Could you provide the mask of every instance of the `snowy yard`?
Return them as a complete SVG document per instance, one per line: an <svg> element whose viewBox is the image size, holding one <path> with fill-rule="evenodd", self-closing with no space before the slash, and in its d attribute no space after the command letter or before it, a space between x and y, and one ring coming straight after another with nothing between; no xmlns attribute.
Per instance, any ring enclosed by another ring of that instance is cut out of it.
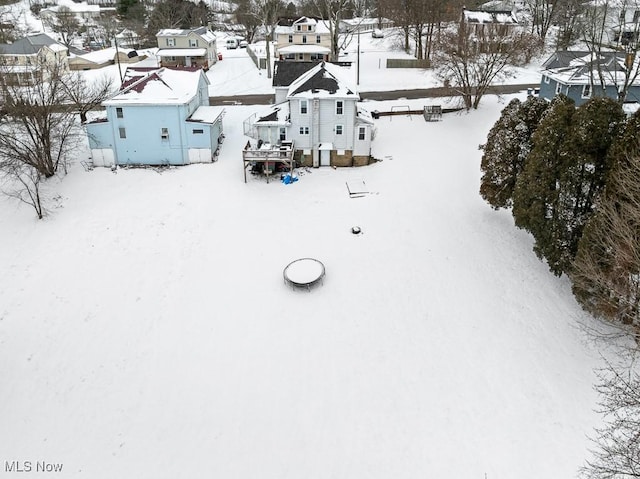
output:
<svg viewBox="0 0 640 479"><path fill-rule="evenodd" d="M242 172L242 122L258 107L228 106L225 121L226 140L218 163L162 171L97 169L86 173L78 164L58 187L59 205L44 222L9 199L0 198L0 345L1 460L63 462L63 477L114 478L207 477L226 478L415 478L532 479L573 477L586 456L587 436L596 422L592 385L599 354L578 326L589 321L574 301L567 281L553 277L531 251L531 237L514 228L509 212L493 212L479 197L479 147L504 104L489 96L477 112L445 115L442 122L426 123L419 116L378 119L374 154L385 161L362 168L310 169L290 185L253 178L245 185ZM317 257L326 267L325 281L310 292L293 290L283 282L283 267L300 257ZM346 182L364 180L371 194L350 199ZM350 233L357 224L363 234Z"/></svg>
<svg viewBox="0 0 640 479"><path fill-rule="evenodd" d="M58 195L46 220L38 221L27 207L0 196L0 379L0 470L12 478L6 463L45 461L62 465L63 478L261 478L266 479L387 478L529 479L573 477L587 456L588 436L596 423L593 367L599 366L599 351L582 332L580 323L594 324L575 303L567 280L554 277L532 252L531 237L515 228L509 212L493 212L479 197L481 144L508 98L485 97L478 112L445 115L442 122L425 123L420 116L376 119L375 157L385 160L363 168L299 170L299 181L290 185L253 178L244 184L241 151L246 142L241 123L262 106L229 106L224 121L226 137L218 163L157 171L151 169L85 170L77 163L55 189ZM384 58L406 54L390 50L392 38L361 37L361 91L437 87L433 74L419 70L384 69ZM212 95L269 93L273 91L265 72L258 73L245 50L222 50L224 59L209 71ZM283 268L297 258L316 257L326 268L325 280L310 291L294 290L283 282ZM537 82L540 74L533 68L519 71L512 83ZM351 198L346 185L364 181L369 193ZM368 109L389 110L389 102L369 102ZM418 108L430 101L398 101Z"/></svg>

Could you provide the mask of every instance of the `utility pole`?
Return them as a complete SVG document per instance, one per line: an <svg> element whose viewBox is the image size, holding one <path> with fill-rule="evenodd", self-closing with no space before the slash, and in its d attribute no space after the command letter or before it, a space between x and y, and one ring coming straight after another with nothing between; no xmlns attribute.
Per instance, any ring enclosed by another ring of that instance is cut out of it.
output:
<svg viewBox="0 0 640 479"><path fill-rule="evenodd" d="M357 44L357 68L356 75L357 73L356 81L356 85L360 86L359 85L360 75L360 30L358 27Z"/></svg>

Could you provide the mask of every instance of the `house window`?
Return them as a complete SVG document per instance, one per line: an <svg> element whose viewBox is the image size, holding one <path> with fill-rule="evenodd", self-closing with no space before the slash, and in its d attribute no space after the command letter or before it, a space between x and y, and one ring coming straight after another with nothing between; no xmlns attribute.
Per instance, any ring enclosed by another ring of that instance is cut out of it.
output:
<svg viewBox="0 0 640 479"><path fill-rule="evenodd" d="M189 46L192 47L198 47L198 40L196 39L189 39Z"/></svg>
<svg viewBox="0 0 640 479"><path fill-rule="evenodd" d="M543 76L543 80L545 84L549 84L550 80L550 79L547 75Z"/></svg>
<svg viewBox="0 0 640 479"><path fill-rule="evenodd" d="M301 29L301 25L296 25L296 29L297 31L301 31L302 27Z"/></svg>
<svg viewBox="0 0 640 479"><path fill-rule="evenodd" d="M282 127L279 130L279 140L281 141L285 141L286 139L286 128Z"/></svg>
<svg viewBox="0 0 640 479"><path fill-rule="evenodd" d="M116 110L116 117L119 118L123 118L123 109L119 107L117 107Z"/></svg>
<svg viewBox="0 0 640 479"><path fill-rule="evenodd" d="M126 139L126 132L125 128L121 127L119 129L119 137L122 139Z"/></svg>
<svg viewBox="0 0 640 479"><path fill-rule="evenodd" d="M561 83L559 82L557 82L556 85L555 93L558 94L560 94L561 90Z"/></svg>
<svg viewBox="0 0 640 479"><path fill-rule="evenodd" d="M161 131L161 137L163 140L167 140L169 137L169 132L168 128L162 128Z"/></svg>
<svg viewBox="0 0 640 479"><path fill-rule="evenodd" d="M303 114L307 114L308 110L308 104L307 100L300 100L300 113Z"/></svg>
<svg viewBox="0 0 640 479"><path fill-rule="evenodd" d="M307 37L308 36L304 35L302 37L302 43L305 44L307 43Z"/></svg>
<svg viewBox="0 0 640 479"><path fill-rule="evenodd" d="M203 134L204 132L204 130L202 129L193 129L193 134Z"/></svg>
<svg viewBox="0 0 640 479"><path fill-rule="evenodd" d="M321 43L321 37L320 35L316 35L316 43L319 44Z"/></svg>
<svg viewBox="0 0 640 479"><path fill-rule="evenodd" d="M303 59L304 61L304 54L302 53L300 53L298 57L298 59L302 61Z"/></svg>
<svg viewBox="0 0 640 479"><path fill-rule="evenodd" d="M585 84L582 89L582 97L583 99L592 97L591 96L591 85L589 84Z"/></svg>
<svg viewBox="0 0 640 479"><path fill-rule="evenodd" d="M336 125L335 127L335 131L336 135L342 135L343 133L343 125Z"/></svg>
<svg viewBox="0 0 640 479"><path fill-rule="evenodd" d="M343 113L343 109L344 103L342 100L338 100L337 102L336 100L336 114L338 115L342 115Z"/></svg>
<svg viewBox="0 0 640 479"><path fill-rule="evenodd" d="M171 47L175 47L175 39L173 38L167 38L166 41L167 46Z"/></svg>
<svg viewBox="0 0 640 479"><path fill-rule="evenodd" d="M309 135L309 127L305 127L300 127L299 131L300 133L300 135Z"/></svg>
<svg viewBox="0 0 640 479"><path fill-rule="evenodd" d="M293 43L293 35L289 34L291 35L288 35L288 43Z"/></svg>
<svg viewBox="0 0 640 479"><path fill-rule="evenodd" d="M366 128L364 127L359 127L358 134L358 139L362 141L366 139Z"/></svg>

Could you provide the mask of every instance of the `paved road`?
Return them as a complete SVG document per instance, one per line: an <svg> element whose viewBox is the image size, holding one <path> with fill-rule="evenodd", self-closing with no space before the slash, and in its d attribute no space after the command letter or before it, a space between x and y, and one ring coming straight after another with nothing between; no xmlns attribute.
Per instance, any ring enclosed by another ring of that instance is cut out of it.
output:
<svg viewBox="0 0 640 479"><path fill-rule="evenodd" d="M433 88L406 90L383 91L367 92L360 92L360 97L364 100L393 100L402 98L411 99L440 97L456 95L456 91L450 88L438 87ZM237 104L256 105L271 104L274 100L274 94L260 94L258 95L224 96L216 97L210 97L210 105L228 105ZM540 84L517 84L515 85L502 85L489 87L488 94L507 94L516 93L531 88L538 88Z"/></svg>

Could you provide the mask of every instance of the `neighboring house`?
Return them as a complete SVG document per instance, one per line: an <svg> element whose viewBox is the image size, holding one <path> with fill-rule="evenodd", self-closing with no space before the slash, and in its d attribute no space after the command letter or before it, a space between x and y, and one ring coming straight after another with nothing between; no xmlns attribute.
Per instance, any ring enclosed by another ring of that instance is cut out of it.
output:
<svg viewBox="0 0 640 479"><path fill-rule="evenodd" d="M291 83L287 91L286 100L270 107L261 114L257 114L245 121L245 134L262 143L277 145L287 142L295 144L295 157L297 164L305 166L361 166L371 163L371 144L373 133L373 122L368 114L358 107L359 96L355 89L341 79L341 67L323 62L316 65Z"/></svg>
<svg viewBox="0 0 640 479"><path fill-rule="evenodd" d="M516 15L514 11L490 10L473 10L463 9L461 20L462 25L477 41L477 48L481 51L491 51L496 37L501 38L509 35L520 26ZM505 47L501 41L499 48Z"/></svg>
<svg viewBox="0 0 640 479"><path fill-rule="evenodd" d="M156 34L159 49L157 55L160 59L161 66L191 67L196 66L208 70L218 60L216 37L208 28L203 26L195 29L179 30L181 29L166 29L162 30Z"/></svg>
<svg viewBox="0 0 640 479"><path fill-rule="evenodd" d="M94 51L77 55L72 55L68 58L69 68L72 70L91 70L101 68L118 63L123 64L134 63L145 59L146 55L139 56L137 52L131 49L110 47L106 49Z"/></svg>
<svg viewBox="0 0 640 479"><path fill-rule="evenodd" d="M368 18L358 17L356 18L340 20L339 29L341 33L346 33L369 32L375 29L380 29L391 28L394 24L393 20L386 18Z"/></svg>
<svg viewBox="0 0 640 479"><path fill-rule="evenodd" d="M66 15L70 13L74 15L78 20L86 22L86 21L100 18L101 14L106 12L100 5L90 4L86 2L70 2L63 5L56 5L42 9L39 14L41 19L46 22L54 21L59 13ZM112 13L115 13L115 7L107 7L106 10ZM59 9L63 9L62 13Z"/></svg>
<svg viewBox="0 0 640 479"><path fill-rule="evenodd" d="M331 51L331 37L329 29L324 21L306 17L301 17L296 20L290 25L278 25L275 29L274 33L276 42L275 57L280 60L293 61L328 61Z"/></svg>
<svg viewBox="0 0 640 479"><path fill-rule="evenodd" d="M202 69L196 67L176 69L164 68L127 69L123 86L117 94L101 104L106 108L102 116L85 124L95 166L130 165L182 165L215 161L219 145L222 139L222 119L224 108L208 106L208 81Z"/></svg>
<svg viewBox="0 0 640 479"><path fill-rule="evenodd" d="M63 72L68 71L69 67L67 56L68 48L60 44L46 34L37 34L21 38L10 44L0 44L0 70L2 74L2 82L13 85L31 85L48 78L51 71L58 70Z"/></svg>
<svg viewBox="0 0 640 479"><path fill-rule="evenodd" d="M140 42L139 39L139 35L134 31L126 28L114 36L118 47L135 49L139 47Z"/></svg>
<svg viewBox="0 0 640 479"><path fill-rule="evenodd" d="M574 100L578 107L594 96L605 96L617 100L618 85L623 83L625 68L625 54L621 52L601 52L599 59L594 59L594 54L587 51L560 51L553 54L543 65L539 96L550 101L556 94L563 94ZM640 79L636 79L628 90L626 102L640 102ZM603 90L598 70L600 71L606 86Z"/></svg>

